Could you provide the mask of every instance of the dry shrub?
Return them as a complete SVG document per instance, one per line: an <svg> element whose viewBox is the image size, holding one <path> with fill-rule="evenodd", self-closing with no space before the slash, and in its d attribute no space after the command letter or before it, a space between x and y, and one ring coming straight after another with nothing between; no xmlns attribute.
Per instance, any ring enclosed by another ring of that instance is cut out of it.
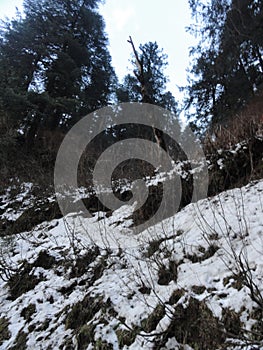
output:
<svg viewBox="0 0 263 350"><path fill-rule="evenodd" d="M214 350L219 348L225 343L226 335L222 325L207 306L204 301L200 301L194 298L190 297L187 308L180 304L176 306L173 317L168 328L157 341L155 349L162 349L165 345L168 339L175 337L177 341L183 345L188 344L194 349L199 350Z"/></svg>
<svg viewBox="0 0 263 350"><path fill-rule="evenodd" d="M210 180L209 187L209 195L213 195L228 189L245 185L250 181L258 179L263 177L262 153L263 153L263 92L253 97L248 105L244 107L241 111L225 124L216 125L208 131L203 141L204 151L210 163L209 170L209 176Z"/></svg>
<svg viewBox="0 0 263 350"><path fill-rule="evenodd" d="M225 124L216 125L210 130L207 133L204 140L204 146L206 154L211 154L219 149L223 149L230 148L241 142L250 140L256 137L259 137L263 135L263 91L253 97L250 101L241 111Z"/></svg>

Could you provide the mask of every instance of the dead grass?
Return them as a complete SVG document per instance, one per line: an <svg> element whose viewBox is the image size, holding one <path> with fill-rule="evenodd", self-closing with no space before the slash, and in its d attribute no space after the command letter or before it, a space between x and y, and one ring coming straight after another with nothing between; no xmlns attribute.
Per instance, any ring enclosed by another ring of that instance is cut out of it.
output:
<svg viewBox="0 0 263 350"><path fill-rule="evenodd" d="M214 195L228 189L245 185L250 181L256 180L263 177L263 164L262 160L263 146L263 92L250 100L250 103L231 119L227 123L214 125L206 134L203 141L203 146L204 152L210 164L209 169L209 195Z"/></svg>
<svg viewBox="0 0 263 350"><path fill-rule="evenodd" d="M244 107L241 111L225 124L218 124L208 131L205 137L204 141L205 153L210 154L220 149L230 148L238 143L249 140L255 137L263 136L263 91L261 93L253 97L248 105Z"/></svg>

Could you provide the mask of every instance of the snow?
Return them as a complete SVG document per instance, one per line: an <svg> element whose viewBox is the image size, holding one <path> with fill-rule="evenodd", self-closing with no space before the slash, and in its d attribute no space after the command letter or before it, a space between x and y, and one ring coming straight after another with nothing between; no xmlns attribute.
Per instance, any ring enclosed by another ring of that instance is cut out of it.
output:
<svg viewBox="0 0 263 350"><path fill-rule="evenodd" d="M6 209L2 215L1 214L2 218L5 218L9 220L14 221L20 216L21 216L24 210L29 207L31 202L32 202L33 196L29 194L31 190L33 185L32 183L22 183L20 187L20 192L13 198L11 194L12 194L12 190L13 190L17 189L15 185L9 187L4 195L0 196L0 203L3 203L0 207L2 210ZM19 210L14 210L10 208L6 208L9 206L17 202L20 206Z"/></svg>
<svg viewBox="0 0 263 350"><path fill-rule="evenodd" d="M6 281L0 280L0 317L8 318L11 337L0 345L0 349L8 349L15 344L15 340L20 330L27 332L27 349L63 348L65 339L72 339L76 343L73 329L65 329L65 320L73 305L82 300L88 294L92 297L102 296L104 303L108 300L118 316L114 317L109 312L103 315L101 310L94 315L91 321L95 325L94 340L106 340L115 349L119 349L116 328L129 330L141 325L142 320L148 317L159 303L166 305L166 315L161 318L153 332L144 336L138 334L131 345L125 345L122 349L154 349L151 341L156 333L168 328L170 321L169 315L178 304L186 306L190 296L203 300L216 317L221 318L223 310L228 308L240 314L244 329L250 330L255 322L250 313L258 306L251 298L248 287L244 285L237 289L234 284L234 275L240 273L239 257L249 265L253 282L258 286L261 296L263 292L263 180L250 184L240 189L229 190L218 195L189 205L172 217L165 220L135 236L129 228L132 222L128 219L134 208L126 205L117 210L109 218L101 211L91 218L80 217L80 214L70 214L66 217L39 225L34 230L9 238L9 242L5 239L0 240L1 258L10 266L15 267L22 266L23 261L33 264L42 250L56 259L57 264L49 269L41 267L33 267L30 274L43 279L37 285L14 300L9 300L9 291ZM94 245L100 246L100 253L87 267L83 274L71 277L72 266L78 257L82 256ZM158 284L158 272L161 265L168 267L170 260L178 264L177 278L164 285ZM102 262L106 264L102 274L90 285L89 281L94 267ZM27 322L20 312L30 304L34 304L37 310ZM170 305L166 302L175 290L183 290L184 294L175 305ZM180 349L179 342L173 337L168 339L163 349ZM159 249L150 256L146 255L150 242L160 240ZM22 201L30 192L30 184L25 185L23 192L15 198ZM218 249L212 254L203 259L204 253L213 245ZM139 290L142 284L151 289L149 294L142 294ZM193 291L194 286L204 286L205 290L199 294ZM8 193L1 201L8 202ZM69 288L67 293L62 292L63 288ZM190 346L186 345L184 349L191 350ZM42 326L48 320L47 328ZM91 343L86 349L93 349ZM240 340L235 348L239 349ZM80 191L80 197L85 195ZM124 319L124 323L119 322Z"/></svg>

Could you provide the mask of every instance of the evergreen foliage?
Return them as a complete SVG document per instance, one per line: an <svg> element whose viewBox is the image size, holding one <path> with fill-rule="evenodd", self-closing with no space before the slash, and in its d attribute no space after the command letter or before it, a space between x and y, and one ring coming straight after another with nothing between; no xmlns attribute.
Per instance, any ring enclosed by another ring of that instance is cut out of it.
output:
<svg viewBox="0 0 263 350"><path fill-rule="evenodd" d="M177 102L170 91L166 91L166 86L169 78L165 74L165 69L168 64L167 59L167 55L163 53L163 50L159 48L157 42L149 42L143 45L140 45L138 55L143 67L145 88L146 88L149 99L152 103L176 113L177 111ZM135 59L131 60L134 75L128 74L125 76L122 84L120 84L117 90L117 97L119 102L139 102L142 100L141 87L140 81L136 78L139 74L139 68Z"/></svg>
<svg viewBox="0 0 263 350"><path fill-rule="evenodd" d="M191 53L194 58L188 87L186 88L188 96L186 102L187 107L194 106L187 114L200 126L225 122L247 103L250 98L261 88L263 81L263 3L259 0L222 0L212 0L208 1L196 0L190 0L189 2L193 15L201 26L189 28L192 32L201 35L201 40L199 44Z"/></svg>
<svg viewBox="0 0 263 350"><path fill-rule="evenodd" d="M19 128L26 137L28 143L33 144L41 129L53 130L57 128L66 130L86 114L106 105L110 101L116 78L111 63L111 59L107 47L107 39L104 29L104 21L97 11L99 0L56 0L52 1L44 0L39 1L24 0L24 15L4 23L4 28L1 32L0 43L0 114L1 120L7 122L15 128Z"/></svg>

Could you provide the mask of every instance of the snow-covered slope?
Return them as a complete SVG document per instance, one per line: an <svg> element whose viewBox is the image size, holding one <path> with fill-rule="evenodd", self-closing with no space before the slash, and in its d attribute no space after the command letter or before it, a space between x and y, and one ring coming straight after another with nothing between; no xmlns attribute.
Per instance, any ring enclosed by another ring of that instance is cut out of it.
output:
<svg viewBox="0 0 263 350"><path fill-rule="evenodd" d="M84 218L80 221L77 215L72 214L67 217L40 224L32 231L2 238L0 242L0 273L2 277L0 284L0 349L189 349L263 349L263 179L239 189L230 190L215 197L190 204L174 216L134 237L130 231L126 219L131 208L123 207L108 217L105 213L97 213L92 219Z"/></svg>

